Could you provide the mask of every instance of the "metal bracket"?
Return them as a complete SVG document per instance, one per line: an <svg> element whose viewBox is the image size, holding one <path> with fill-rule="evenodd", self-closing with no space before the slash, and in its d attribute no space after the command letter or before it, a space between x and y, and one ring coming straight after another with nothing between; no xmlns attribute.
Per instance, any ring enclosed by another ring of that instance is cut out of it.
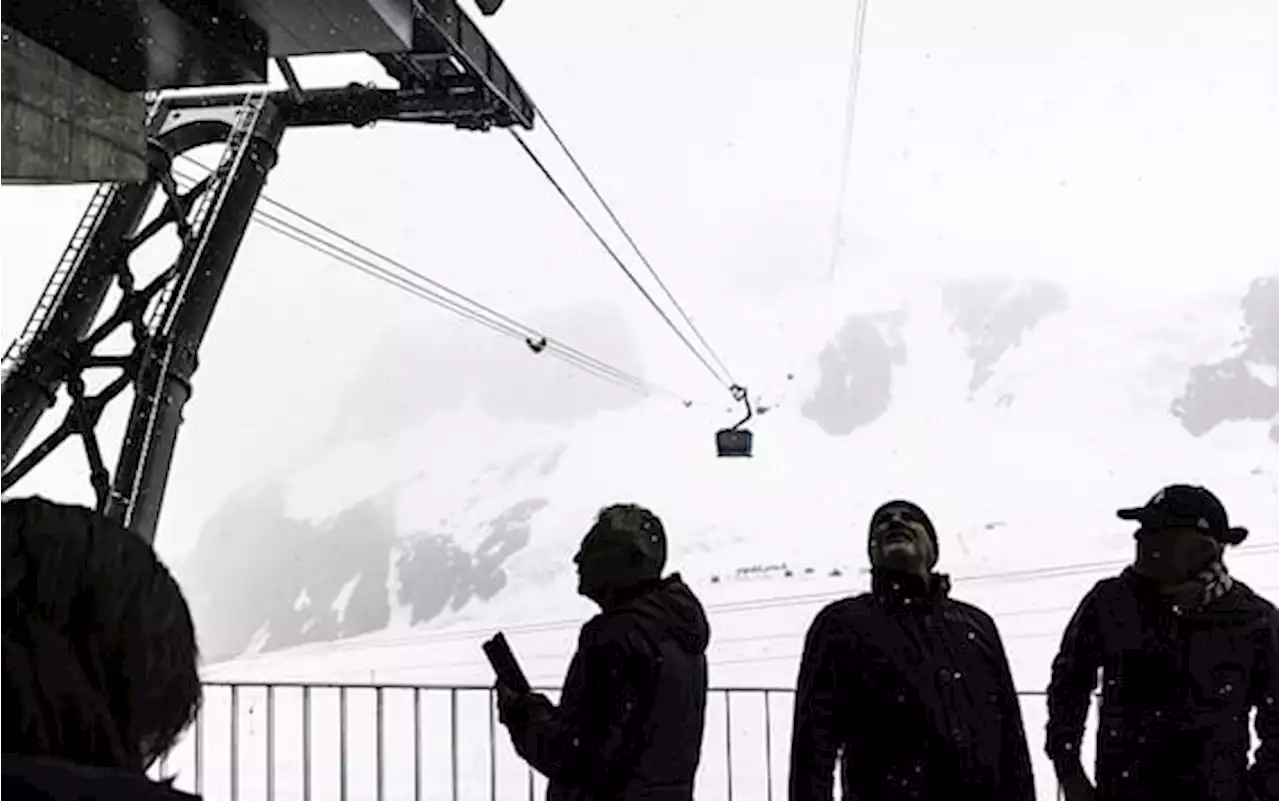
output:
<svg viewBox="0 0 1280 801"><path fill-rule="evenodd" d="M731 394L735 400L745 405L746 413L745 417L728 429L732 431L738 430L753 418L754 412L746 388L738 385L733 385L730 389Z"/></svg>
<svg viewBox="0 0 1280 801"><path fill-rule="evenodd" d="M532 130L537 113L536 108L488 40L454 0L418 0L413 27L413 51L409 53L378 55L377 59L391 77L398 81L403 89L425 89L452 84L454 92L474 94L487 107L492 125L504 127L516 125ZM488 124L476 128L487 130Z"/></svg>

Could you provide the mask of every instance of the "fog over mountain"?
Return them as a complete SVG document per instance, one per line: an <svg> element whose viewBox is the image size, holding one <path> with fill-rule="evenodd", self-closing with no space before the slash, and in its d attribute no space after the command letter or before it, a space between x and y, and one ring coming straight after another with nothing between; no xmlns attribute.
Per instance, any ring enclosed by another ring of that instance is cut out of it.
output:
<svg viewBox="0 0 1280 801"><path fill-rule="evenodd" d="M1269 482L1226 487L1228 496L1253 498L1243 513L1258 532L1274 531L1277 410L1277 280L1268 276L1211 298L1186 298L1181 305L1079 297L1053 281L989 278L881 288L893 302L843 315L820 348L798 353L793 384L805 394L753 421L759 444L750 468L707 458L715 418L703 419L665 398L643 398L586 376L539 368L535 358L497 374L468 369L489 357L484 348L454 349L448 343L390 338L369 355L367 371L348 383L342 412L311 463L244 489L211 519L179 571L192 599L206 656L210 661L412 627L450 625L499 602L533 616L571 569L569 558L595 507L629 496L657 507L673 529L673 560L701 583L750 572L786 580L859 569L863 555L841 531L861 524L848 509L873 503L879 485L916 486L947 509L960 546L945 555L968 565L996 564L1005 538L1033 513L1035 492L1009 495L1003 488L1031 464L1049 483L1069 474L1071 460L1094 475L1121 460L1163 459L1172 464L1195 464L1204 447L1221 454L1223 480ZM609 340L622 368L645 372L629 334L603 307L563 310L554 329ZM982 446L988 480L943 466ZM1046 554L1076 546L1045 540ZM797 540L777 537L783 529L808 533ZM1045 438L1046 458L1030 437Z"/></svg>

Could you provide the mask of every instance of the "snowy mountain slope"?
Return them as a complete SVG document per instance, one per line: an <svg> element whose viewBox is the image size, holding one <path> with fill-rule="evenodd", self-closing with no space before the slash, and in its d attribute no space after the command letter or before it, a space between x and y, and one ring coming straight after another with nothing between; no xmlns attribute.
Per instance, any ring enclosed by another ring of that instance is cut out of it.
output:
<svg viewBox="0 0 1280 801"><path fill-rule="evenodd" d="M710 433L731 417L658 399L604 408L571 421L505 419L476 404L454 404L394 430L346 436L272 484L249 487L209 523L193 556L180 570L196 609L206 656L215 662L251 650L257 658L217 666L216 675L296 675L301 666L285 648L307 644L306 672L327 678L396 675L459 681L485 678L474 645L481 633L502 626L542 660L538 678L555 678L590 605L573 596L570 556L596 507L623 498L650 504L664 516L671 535L672 563L701 591L712 610L717 681L790 681L802 631L822 603L864 585L864 518L886 496L910 495L929 507L943 531L943 567L957 576L957 594L987 606L1008 630L1021 684L1040 686L1052 643L1072 603L1092 581L1122 564L1132 546L1111 512L1171 480L1203 481L1219 491L1235 515L1255 530L1250 546L1276 542L1275 349L1277 283L1273 277L1211 295L1113 294L1051 284L986 279L942 284L909 279L861 293L842 318L835 302L792 327L793 372L774 379L768 413L756 419L757 457L750 461L715 460ZM1239 554L1235 566L1274 598L1274 550Z"/></svg>

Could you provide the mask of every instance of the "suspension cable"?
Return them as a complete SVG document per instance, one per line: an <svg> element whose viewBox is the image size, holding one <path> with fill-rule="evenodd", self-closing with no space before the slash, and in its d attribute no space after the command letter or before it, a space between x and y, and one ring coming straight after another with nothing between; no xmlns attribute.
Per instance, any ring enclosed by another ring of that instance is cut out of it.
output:
<svg viewBox="0 0 1280 801"><path fill-rule="evenodd" d="M347 244L397 268L402 272L427 285L435 291L426 290L429 295L440 299L439 293L445 293L486 314L518 332L521 339L526 339L532 336L541 336L540 330L535 328L451 288L400 261L371 248L333 228L274 199L262 195L263 201L290 214ZM648 383L561 341L548 339L548 348L564 353L579 361L591 363L604 370L643 384ZM339 247L341 252L353 259L370 262ZM662 389L663 394L675 394Z"/></svg>
<svg viewBox="0 0 1280 801"><path fill-rule="evenodd" d="M849 181L850 165L861 66L866 14L869 0L857 0L855 15L854 39L847 94L836 203L832 246L829 269L829 278L834 279L841 248L844 211Z"/></svg>
<svg viewBox="0 0 1280 801"><path fill-rule="evenodd" d="M497 311L454 290L326 225L264 195L260 199L314 226L329 235L381 259L399 269L415 280L398 275L370 260L260 209L254 210L253 219L270 230L392 286L433 304L467 320L478 323L493 331L529 344L536 338L542 338L539 330L510 316ZM681 400L686 406L692 403L680 395L557 340L546 339L545 351L564 362L596 377L644 394L658 394ZM175 175L191 184L196 180L176 170ZM197 160L184 157L205 169Z"/></svg>
<svg viewBox="0 0 1280 801"><path fill-rule="evenodd" d="M395 274L274 215L260 211L255 214L255 221L270 230L349 266L369 276L435 305L466 320L477 323L497 333L524 342L529 339L523 331L486 317ZM577 351L552 347L549 341L546 351L570 365L601 379L645 394L652 392L672 394L638 377L590 356L580 357Z"/></svg>
<svg viewBox="0 0 1280 801"><path fill-rule="evenodd" d="M261 211L255 218L255 222L272 231L355 269L375 279L428 302L471 322L481 325L496 333L522 341L526 339L522 333L439 296L385 270L379 268L279 218ZM558 350L549 350L552 355L579 369L614 384L647 393L649 389L643 380L617 369L577 359L569 353Z"/></svg>
<svg viewBox="0 0 1280 801"><path fill-rule="evenodd" d="M717 382L729 389L734 385L732 379L721 375L700 351L696 348L645 288L572 199L516 130L511 128L512 135L521 147L584 225L673 332L714 378Z"/></svg>
<svg viewBox="0 0 1280 801"><path fill-rule="evenodd" d="M679 314L685 323L723 374L733 386L737 383L730 372L647 258L596 186L554 127L544 111L539 109L537 113L550 134L568 158L615 225L635 252L649 273Z"/></svg>

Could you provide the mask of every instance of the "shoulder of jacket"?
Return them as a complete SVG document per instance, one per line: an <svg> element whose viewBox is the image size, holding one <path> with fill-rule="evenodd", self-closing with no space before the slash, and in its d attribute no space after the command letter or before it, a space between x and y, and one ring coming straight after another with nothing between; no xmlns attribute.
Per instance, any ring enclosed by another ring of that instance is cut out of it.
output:
<svg viewBox="0 0 1280 801"><path fill-rule="evenodd" d="M814 626L835 624L851 622L866 615L874 606L873 596L869 593L844 598L831 602L816 615L814 621Z"/></svg>
<svg viewBox="0 0 1280 801"><path fill-rule="evenodd" d="M964 615L973 619L983 626L994 629L996 625L993 617L983 609L971 603L959 599L948 597L943 604L949 605Z"/></svg>
<svg viewBox="0 0 1280 801"><path fill-rule="evenodd" d="M1239 593L1240 601L1242 605L1261 616L1271 620L1280 617L1280 611L1275 604L1255 591L1245 583L1233 578L1235 591Z"/></svg>
<svg viewBox="0 0 1280 801"><path fill-rule="evenodd" d="M611 612L598 614L584 624L579 640L580 647L597 647L611 645L622 647L629 650L635 647L638 641L647 642L649 633L645 629L641 617L626 610L619 610Z"/></svg>
<svg viewBox="0 0 1280 801"><path fill-rule="evenodd" d="M604 613L597 613L583 624L579 632L579 647L591 644L604 638L613 627L608 615Z"/></svg>
<svg viewBox="0 0 1280 801"><path fill-rule="evenodd" d="M1086 598L1101 597L1108 597L1120 594L1133 595L1133 590L1129 580L1122 575L1116 575L1103 578L1095 582L1086 595Z"/></svg>

